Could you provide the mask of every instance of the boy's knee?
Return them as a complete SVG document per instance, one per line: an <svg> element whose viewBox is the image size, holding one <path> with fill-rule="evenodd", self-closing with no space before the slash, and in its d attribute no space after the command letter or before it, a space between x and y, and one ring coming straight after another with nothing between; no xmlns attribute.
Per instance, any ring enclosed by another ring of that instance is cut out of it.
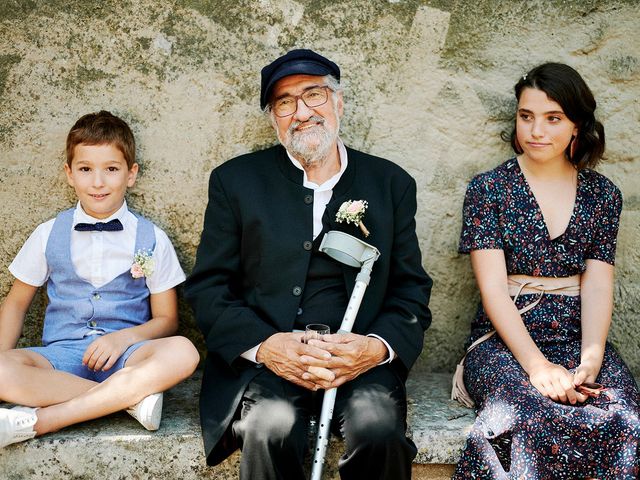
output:
<svg viewBox="0 0 640 480"><path fill-rule="evenodd" d="M9 352L0 352L0 392L6 392L15 382L20 380L15 376L17 375L16 368L22 365L28 364L22 359L19 356L13 355ZM1 395L0 399L2 399Z"/></svg>
<svg viewBox="0 0 640 480"><path fill-rule="evenodd" d="M7 357L4 353L0 353L0 390L4 390L9 378L9 374L11 359L7 358Z"/></svg>
<svg viewBox="0 0 640 480"><path fill-rule="evenodd" d="M168 339L170 342L169 349L174 360L173 365L181 368L182 376L187 377L193 373L197 367L200 361L200 354L191 341L185 337L181 336L175 336Z"/></svg>

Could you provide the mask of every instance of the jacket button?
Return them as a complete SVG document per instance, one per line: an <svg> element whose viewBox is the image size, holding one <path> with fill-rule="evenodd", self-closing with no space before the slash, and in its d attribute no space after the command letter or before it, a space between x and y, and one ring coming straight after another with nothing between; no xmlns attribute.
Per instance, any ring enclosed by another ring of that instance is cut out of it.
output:
<svg viewBox="0 0 640 480"><path fill-rule="evenodd" d="M313 245L314 244L310 241L304 241L303 244L303 248L308 251L312 249Z"/></svg>
<svg viewBox="0 0 640 480"><path fill-rule="evenodd" d="M303 309L302 308L298 308L297 310L297 314L298 316L302 315L303 311Z"/></svg>
<svg viewBox="0 0 640 480"><path fill-rule="evenodd" d="M310 195L305 195L304 200L305 204L312 204L313 202L313 195L312 195L308 194Z"/></svg>
<svg viewBox="0 0 640 480"><path fill-rule="evenodd" d="M295 286L292 290L292 294L295 296L300 296L302 292L302 288L299 286Z"/></svg>
<svg viewBox="0 0 640 480"><path fill-rule="evenodd" d="M95 300L98 300L102 297L97 293L96 292L93 296L94 301Z"/></svg>
<svg viewBox="0 0 640 480"><path fill-rule="evenodd" d="M97 322L95 321L90 321L89 324L90 327L95 327L97 326Z"/></svg>

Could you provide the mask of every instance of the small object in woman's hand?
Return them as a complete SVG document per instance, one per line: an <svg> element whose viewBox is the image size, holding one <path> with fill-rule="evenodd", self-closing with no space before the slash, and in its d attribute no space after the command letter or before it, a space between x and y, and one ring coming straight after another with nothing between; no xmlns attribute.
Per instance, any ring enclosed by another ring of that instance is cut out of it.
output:
<svg viewBox="0 0 640 480"><path fill-rule="evenodd" d="M593 382L585 382L575 388L578 392L591 397L599 397L601 393L607 389L603 385Z"/></svg>

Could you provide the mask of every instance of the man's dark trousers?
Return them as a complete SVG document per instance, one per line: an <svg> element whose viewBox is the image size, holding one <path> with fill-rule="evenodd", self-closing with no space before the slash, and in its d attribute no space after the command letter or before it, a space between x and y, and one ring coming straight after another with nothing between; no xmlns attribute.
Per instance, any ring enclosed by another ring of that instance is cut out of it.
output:
<svg viewBox="0 0 640 480"><path fill-rule="evenodd" d="M344 439L346 453L339 460L340 475L343 480L410 479L412 461L417 451L412 441L406 437L406 397L404 385L390 365L386 364L368 371L338 389L331 431ZM309 440L308 429L310 412L318 403L314 393L285 380L266 369L249 384L243 397L238 419L233 422L233 431L242 450L240 480L301 480L307 478L303 469L304 457L309 447Z"/></svg>

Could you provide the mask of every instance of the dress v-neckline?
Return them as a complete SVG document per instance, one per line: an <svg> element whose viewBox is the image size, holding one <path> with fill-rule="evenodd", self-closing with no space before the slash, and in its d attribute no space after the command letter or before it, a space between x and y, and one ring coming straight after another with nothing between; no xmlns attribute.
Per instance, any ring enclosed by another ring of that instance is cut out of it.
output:
<svg viewBox="0 0 640 480"><path fill-rule="evenodd" d="M548 241L554 242L563 237L567 233L575 218L579 202L581 182L581 174L580 170L577 171L576 182L576 188L573 205L570 218L563 231L555 237L551 238L548 226L545 219L544 214L536 197L518 161L516 156L514 160L518 174L522 177L527 193L532 199L535 207L540 216L540 220L544 227Z"/></svg>

